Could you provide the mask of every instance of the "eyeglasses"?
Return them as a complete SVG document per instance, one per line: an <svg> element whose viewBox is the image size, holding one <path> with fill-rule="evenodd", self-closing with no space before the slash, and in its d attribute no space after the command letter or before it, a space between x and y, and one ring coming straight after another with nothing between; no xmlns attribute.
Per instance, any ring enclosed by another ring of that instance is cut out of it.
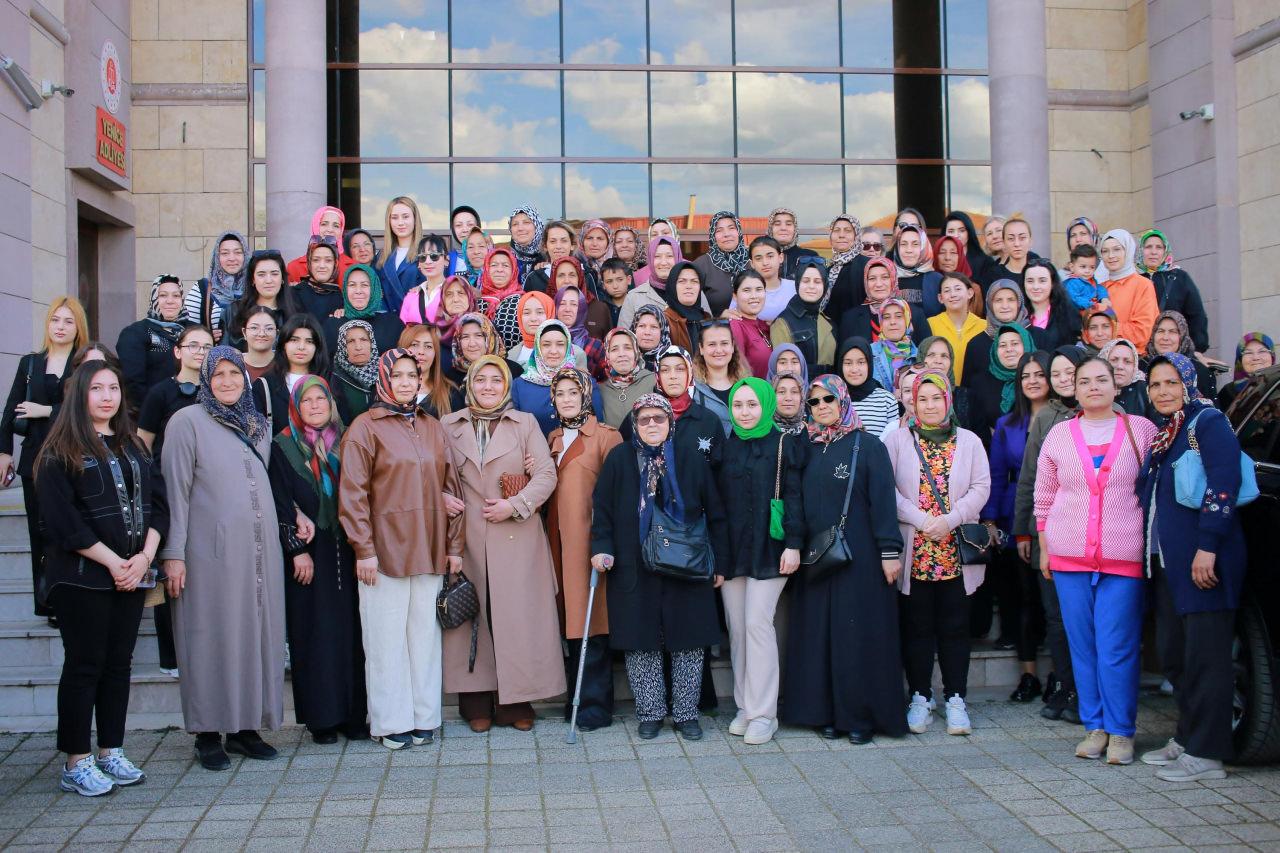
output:
<svg viewBox="0 0 1280 853"><path fill-rule="evenodd" d="M191 354L199 354L206 353L212 349L212 344L204 344L188 343L181 346L182 349Z"/></svg>
<svg viewBox="0 0 1280 853"><path fill-rule="evenodd" d="M807 400L807 404L811 407L815 407L822 404L830 404L836 402L836 396L832 394L828 394L818 397L812 397Z"/></svg>
<svg viewBox="0 0 1280 853"><path fill-rule="evenodd" d="M884 242L864 242L861 243L861 247L863 251L883 251L884 247Z"/></svg>
<svg viewBox="0 0 1280 853"><path fill-rule="evenodd" d="M416 263L423 263L427 261L433 262L437 262L445 256L441 253L436 253L419 254L416 258Z"/></svg>
<svg viewBox="0 0 1280 853"><path fill-rule="evenodd" d="M657 414L655 415L641 416L637 417L637 426L645 426L663 424L668 420L665 414Z"/></svg>

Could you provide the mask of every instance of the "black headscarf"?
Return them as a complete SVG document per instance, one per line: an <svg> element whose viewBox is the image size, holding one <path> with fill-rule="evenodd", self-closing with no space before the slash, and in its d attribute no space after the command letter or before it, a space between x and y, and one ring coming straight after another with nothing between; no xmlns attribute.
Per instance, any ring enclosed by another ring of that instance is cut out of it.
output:
<svg viewBox="0 0 1280 853"><path fill-rule="evenodd" d="M1054 350L1051 354L1050 363L1050 373L1053 359L1060 355L1070 360L1077 369L1087 357L1087 352L1075 345L1063 345ZM1051 381L1049 393L1051 397L1059 399L1064 404L1072 409L1078 404L1074 397L1060 397L1053 388Z"/></svg>
<svg viewBox="0 0 1280 853"><path fill-rule="evenodd" d="M865 399L882 386L873 376L873 365L871 345L865 338L855 336L847 339L841 344L837 352L835 366L836 373L844 381L853 402L859 402ZM844 358L852 349L858 349L864 354L868 368L867 379L860 385L854 386L844 380L843 367Z"/></svg>
<svg viewBox="0 0 1280 853"><path fill-rule="evenodd" d="M983 251L980 242L978 233L970 216L964 211L956 210L947 215L943 223L943 231L945 235L947 222L958 221L964 226L967 232L967 237L965 247L965 253L971 267L975 272L984 266L987 261L987 257Z"/></svg>
<svg viewBox="0 0 1280 853"><path fill-rule="evenodd" d="M700 334L700 323L707 318L702 307L702 297L704 282L702 273L691 262L681 261L674 265L667 277L667 286L661 292L669 309L685 321L691 344L691 350L697 353L699 346ZM679 301L675 284L679 276L685 269L691 270L696 274L699 284L699 295L692 306L686 306Z"/></svg>
<svg viewBox="0 0 1280 853"><path fill-rule="evenodd" d="M818 320L820 309L825 302L830 289L825 265L820 258L808 256L802 259L794 274L797 292L790 300L780 316L784 317L791 332L792 341L801 352L803 359L807 365L817 365L819 348L818 331ZM804 274L810 267L816 268L824 281L824 292L817 302L807 302L799 295L799 283Z"/></svg>

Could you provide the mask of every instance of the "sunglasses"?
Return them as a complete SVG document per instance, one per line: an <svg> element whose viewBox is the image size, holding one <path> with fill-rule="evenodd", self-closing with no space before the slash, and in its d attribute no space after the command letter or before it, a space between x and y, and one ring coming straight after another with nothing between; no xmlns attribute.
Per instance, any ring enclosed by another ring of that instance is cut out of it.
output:
<svg viewBox="0 0 1280 853"><path fill-rule="evenodd" d="M861 247L863 251L882 251L884 248L884 242L862 242Z"/></svg>
<svg viewBox="0 0 1280 853"><path fill-rule="evenodd" d="M700 321L699 326L702 329L719 328L732 328L730 320L724 319L714 319L710 320Z"/></svg>
<svg viewBox="0 0 1280 853"><path fill-rule="evenodd" d="M646 426L666 423L668 419L663 413L655 415L641 416L637 417L637 426Z"/></svg>
<svg viewBox="0 0 1280 853"><path fill-rule="evenodd" d="M437 262L446 256L442 253L432 253L418 254L415 261L418 263L423 263L427 261L433 262Z"/></svg>
<svg viewBox="0 0 1280 853"><path fill-rule="evenodd" d="M828 394L822 396L809 398L806 402L811 407L815 407L822 404L830 404L836 402L836 396L832 394Z"/></svg>

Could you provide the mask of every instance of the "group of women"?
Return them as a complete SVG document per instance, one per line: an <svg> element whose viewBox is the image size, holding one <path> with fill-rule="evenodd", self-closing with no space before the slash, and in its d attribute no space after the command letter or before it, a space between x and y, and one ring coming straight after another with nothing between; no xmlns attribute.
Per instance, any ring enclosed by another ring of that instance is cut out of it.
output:
<svg viewBox="0 0 1280 853"><path fill-rule="evenodd" d="M147 317L121 331L117 351L89 340L83 309L70 297L50 306L42 349L21 360L0 428L0 468L13 477L13 434L25 435L19 466L31 527L36 609L61 630L67 655L58 699L63 788L93 797L146 778L122 753L131 656L144 606L155 606L162 667L179 679L184 719L204 768L276 755L259 733L281 725L287 646L296 718L319 744L372 736L391 750L432 742L448 692L473 730L534 727L534 703L571 693L582 661L576 723L588 731L614 722L613 657L624 661L641 738L655 738L668 718L683 739L701 738L700 712L716 705L707 660L727 629L736 712L727 730L750 744L768 743L782 722L857 742L927 730L936 712L955 736L972 731L965 702L972 640L991 630L993 589L1003 645L1017 649L1025 672L1012 700L1045 699L1044 715L1084 725L1078 756L1132 762L1141 624L1149 584L1159 600L1160 650L1182 714L1176 738L1142 758L1175 781L1218 777L1230 752L1230 629L1244 570L1238 445L1225 418L1203 395L1216 392L1199 296L1160 232L1105 234L1083 217L1069 228L1071 298L1056 267L1030 250L1030 227L1018 217L987 224L985 251L970 216L955 211L934 244L920 212L905 208L884 239L844 213L830 223L830 258L798 244L795 213L775 209L768 234L749 241L733 212L711 216L707 251L689 263L675 222L656 219L646 236L593 219L578 229L522 206L509 216L510 245L495 245L472 207L453 210L449 238L423 232L416 204L401 196L388 205L381 250L334 207L317 210L306 254L289 262L229 231L214 242L208 275L187 290L174 275L155 278ZM1239 344L1234 381L1217 395L1220 407L1276 356L1270 337L1254 333ZM1207 483L1198 503L1180 500L1171 470L1188 452L1201 457ZM474 617L446 630L432 609L463 606L474 589ZM1054 668L1043 691L1035 666L1043 640ZM1082 287L1098 297L1082 308L1072 301ZM97 712L98 751L90 749L90 718Z"/></svg>

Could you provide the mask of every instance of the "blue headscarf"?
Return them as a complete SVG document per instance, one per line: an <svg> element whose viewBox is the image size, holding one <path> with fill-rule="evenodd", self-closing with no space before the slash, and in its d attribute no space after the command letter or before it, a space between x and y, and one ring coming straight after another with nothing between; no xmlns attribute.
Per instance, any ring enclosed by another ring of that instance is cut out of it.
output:
<svg viewBox="0 0 1280 853"><path fill-rule="evenodd" d="M242 354L233 347L222 345L213 347L206 356L200 371L200 383L196 401L217 422L240 433L252 444L256 444L268 430L266 419L256 408L253 399L250 382ZM224 360L229 361L241 371L244 381L241 395L235 403L227 406L216 399L211 388L211 379L219 363Z"/></svg>
<svg viewBox="0 0 1280 853"><path fill-rule="evenodd" d="M777 363L779 356L785 352L792 352L798 358L800 366L799 376L802 388L806 390L809 386L808 367L805 357L798 347L790 342L778 345L774 348L768 360L767 381L772 383L778 374ZM790 373L794 375L794 371L786 371Z"/></svg>
<svg viewBox="0 0 1280 853"><path fill-rule="evenodd" d="M674 443L675 431L675 420L669 400L660 394L648 393L637 398L631 411L632 444L635 448L640 466L639 535L643 543L652 525L655 503L659 504L664 512L674 520L684 522L685 508L678 481ZM668 436L661 446L656 447L646 444L641 438L636 420L639 412L646 408L658 408L665 412L670 424Z"/></svg>

